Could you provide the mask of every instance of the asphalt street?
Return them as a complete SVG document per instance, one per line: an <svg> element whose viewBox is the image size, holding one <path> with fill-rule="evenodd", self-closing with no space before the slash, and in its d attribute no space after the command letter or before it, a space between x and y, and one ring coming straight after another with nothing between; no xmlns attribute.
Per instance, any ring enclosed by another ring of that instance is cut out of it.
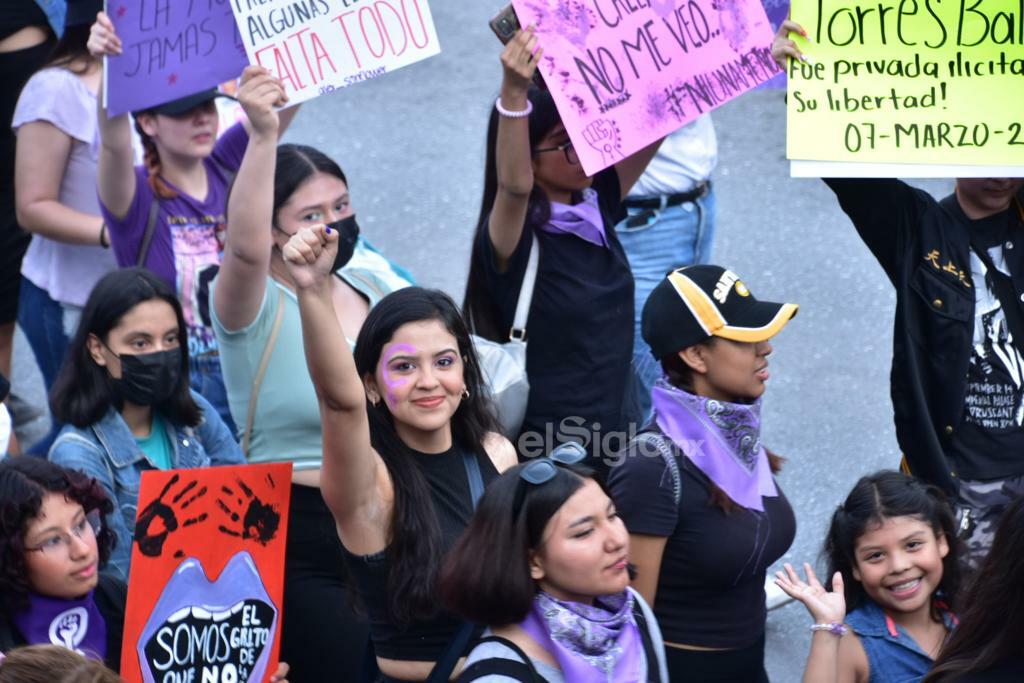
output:
<svg viewBox="0 0 1024 683"><path fill-rule="evenodd" d="M798 537L784 561L816 561L830 513L861 475L899 465L888 388L894 296L887 279L840 210L831 192L817 179L790 179L785 154L785 109L781 91L754 91L722 107L714 113L721 159L714 176L719 208L714 261L734 269L759 298L799 303L801 312L774 342L770 386L764 401L763 442L787 460L779 482L798 514ZM334 157L345 169L362 233L391 258L411 270L420 285L442 288L461 301L482 184L486 120L500 83L499 45L486 24L502 3L433 2L432 8L443 52L437 57L305 104L284 139L314 145ZM809 615L795 602L770 613L768 624L767 667L773 682L799 681L809 644ZM42 403L42 393L22 337L17 348L15 386L31 402ZM930 181L919 184L938 196L949 192L953 181Z"/></svg>

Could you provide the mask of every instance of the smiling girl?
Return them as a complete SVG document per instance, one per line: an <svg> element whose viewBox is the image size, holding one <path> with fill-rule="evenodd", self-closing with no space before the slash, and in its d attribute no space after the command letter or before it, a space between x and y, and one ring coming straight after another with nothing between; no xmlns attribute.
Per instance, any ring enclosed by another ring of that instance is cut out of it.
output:
<svg viewBox="0 0 1024 683"><path fill-rule="evenodd" d="M511 444L500 435L466 326L452 300L443 293L411 286L387 295L370 311L360 329L353 356L338 318L333 296L333 273L340 233L325 226L299 228L281 251L298 299L306 359L317 395L323 434L323 458L320 481L322 495L333 515L348 563L369 615L371 635L383 680L424 680L461 627L458 619L442 611L436 593L436 578L443 555L470 521L477 491L516 461Z"/></svg>
<svg viewBox="0 0 1024 683"><path fill-rule="evenodd" d="M829 593L816 578L810 564L805 564L806 582L787 564L775 582L792 597L803 602L814 619L812 645L803 680L807 683L880 683L894 681L913 683L925 676L958 620L950 609L959 587L959 570L953 513L940 490L899 472L884 471L862 478L834 514L825 544L833 590Z"/></svg>

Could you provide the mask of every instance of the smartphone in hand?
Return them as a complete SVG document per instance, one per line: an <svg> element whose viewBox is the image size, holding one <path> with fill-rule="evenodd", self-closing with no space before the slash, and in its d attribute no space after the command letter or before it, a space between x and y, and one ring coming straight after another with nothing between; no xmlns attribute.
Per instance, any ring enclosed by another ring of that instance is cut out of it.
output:
<svg viewBox="0 0 1024 683"><path fill-rule="evenodd" d="M502 44L507 44L522 27L512 5L511 2L490 20L489 25ZM532 79L535 85L543 91L548 89L538 67Z"/></svg>

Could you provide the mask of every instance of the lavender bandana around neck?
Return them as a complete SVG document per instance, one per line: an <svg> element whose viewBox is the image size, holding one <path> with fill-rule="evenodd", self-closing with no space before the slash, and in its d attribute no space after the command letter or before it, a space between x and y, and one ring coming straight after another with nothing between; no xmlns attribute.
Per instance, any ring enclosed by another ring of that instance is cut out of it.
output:
<svg viewBox="0 0 1024 683"><path fill-rule="evenodd" d="M764 511L763 497L773 497L778 495L766 453L760 442L760 399L749 405L725 402L694 395L679 389L662 379L653 386L652 395L655 423L672 440L697 468L739 505L760 512Z"/></svg>
<svg viewBox="0 0 1024 683"><path fill-rule="evenodd" d="M12 621L29 645L52 644L62 646L94 659L103 660L107 654L107 636L106 625L94 601L94 592L90 592L84 598L73 600L43 596L33 593L29 594L30 605L28 610L15 615Z"/></svg>
<svg viewBox="0 0 1024 683"><path fill-rule="evenodd" d="M619 594L600 598L599 602L608 608L563 601L543 592L537 594L530 612L520 626L527 634L551 653L558 663L565 681L576 683L633 683L644 680L646 667L643 656L643 642L633 613L634 597L627 589Z"/></svg>
<svg viewBox="0 0 1024 683"><path fill-rule="evenodd" d="M565 233L574 235L597 246L608 247L603 218L597 200L598 196L596 191L591 188L583 190L583 201L574 205L569 205L551 201L551 216L548 222L539 229L549 233Z"/></svg>

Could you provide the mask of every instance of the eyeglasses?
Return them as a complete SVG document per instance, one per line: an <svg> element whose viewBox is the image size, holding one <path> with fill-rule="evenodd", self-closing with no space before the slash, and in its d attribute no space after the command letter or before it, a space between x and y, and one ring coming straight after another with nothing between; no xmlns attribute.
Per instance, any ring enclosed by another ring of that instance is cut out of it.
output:
<svg viewBox="0 0 1024 683"><path fill-rule="evenodd" d="M577 442L566 442L553 449L547 456L533 460L522 468L519 473L520 482L513 505L513 518L518 517L526 492L527 487L522 485L522 481L532 485L540 485L551 481L559 472L558 464L571 465L581 462L587 455L586 449Z"/></svg>
<svg viewBox="0 0 1024 683"><path fill-rule="evenodd" d="M580 162L572 141L570 141L563 144L556 146L544 148L538 148L534 150L534 153L540 153L556 151L562 151L567 162L572 165L576 165Z"/></svg>
<svg viewBox="0 0 1024 683"><path fill-rule="evenodd" d="M71 529L70 533L56 533L34 547L26 547L26 551L39 552L48 557L63 557L69 555L73 536L80 540L94 540L102 529L102 518L99 510L93 510L86 514L82 521L77 524Z"/></svg>

